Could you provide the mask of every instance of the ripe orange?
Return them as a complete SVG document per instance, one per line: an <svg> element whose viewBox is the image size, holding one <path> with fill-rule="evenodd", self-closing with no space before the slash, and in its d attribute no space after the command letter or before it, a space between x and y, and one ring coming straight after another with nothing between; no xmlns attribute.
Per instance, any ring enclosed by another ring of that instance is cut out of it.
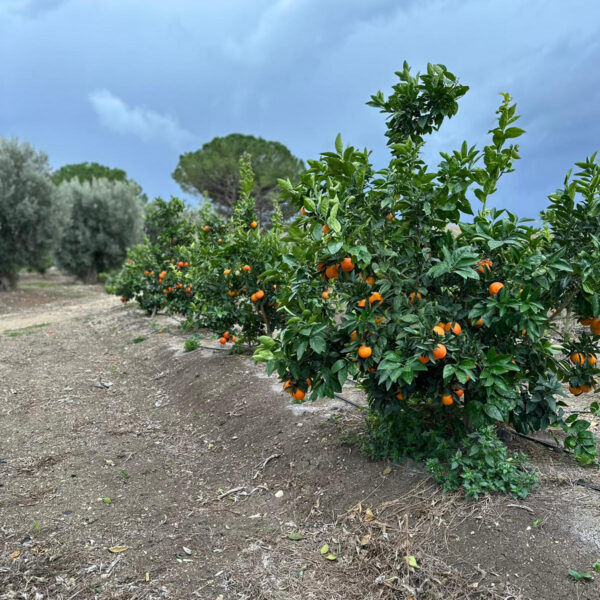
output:
<svg viewBox="0 0 600 600"><path fill-rule="evenodd" d="M449 406L453 404L453 398L451 394L446 394L442 396L442 404L445 406Z"/></svg>
<svg viewBox="0 0 600 600"><path fill-rule="evenodd" d="M222 243L222 239L220 238L216 241L218 241L218 243Z"/></svg>
<svg viewBox="0 0 600 600"><path fill-rule="evenodd" d="M232 272L231 271L230 269L225 269L223 272L223 274L227 276L228 275Z"/></svg>
<svg viewBox="0 0 600 600"><path fill-rule="evenodd" d="M205 224L204 230L208 232L210 230L210 226L206 225Z"/></svg>
<svg viewBox="0 0 600 600"><path fill-rule="evenodd" d="M181 268L185 265L184 264L183 261L179 261L177 264L178 267Z"/></svg>
<svg viewBox="0 0 600 600"><path fill-rule="evenodd" d="M483 320L484 319L480 318L476 321L474 321L472 322L473 326L478 328L483 326L484 324Z"/></svg>
<svg viewBox="0 0 600 600"><path fill-rule="evenodd" d="M589 326L592 324L593 318L589 317L587 318L583 318L579 320L580 324L585 326Z"/></svg>
<svg viewBox="0 0 600 600"><path fill-rule="evenodd" d="M596 356L592 354L591 354L587 356L587 360L589 365L595 365L597 361Z"/></svg>
<svg viewBox="0 0 600 600"><path fill-rule="evenodd" d="M225 337L221 337L219 340L219 342L223 345L225 345L227 343L227 339Z"/></svg>
<svg viewBox="0 0 600 600"><path fill-rule="evenodd" d="M183 286L183 284L179 283L175 285L176 289L181 289Z"/></svg>
<svg viewBox="0 0 600 600"><path fill-rule="evenodd" d="M357 305L362 308L366 307L366 299L361 299L363 300L358 301Z"/></svg>
<svg viewBox="0 0 600 600"><path fill-rule="evenodd" d="M227 332L224 332L223 337L224 337L228 340L229 340L231 336L230 335L229 331L225 331Z"/></svg>
<svg viewBox="0 0 600 600"><path fill-rule="evenodd" d="M237 337L234 335L233 337L232 335L231 341L235 343L237 341Z"/></svg>
<svg viewBox="0 0 600 600"><path fill-rule="evenodd" d="M429 361L430 360L428 355L420 355L418 358L419 361L423 364L427 364Z"/></svg>
<svg viewBox="0 0 600 600"><path fill-rule="evenodd" d="M591 323L590 326L591 333L594 335L600 335L600 319L598 318L594 318Z"/></svg>
<svg viewBox="0 0 600 600"><path fill-rule="evenodd" d="M292 387L292 383L290 379L288 379L284 384L283 389L285 390ZM290 392L291 394L291 391Z"/></svg>
<svg viewBox="0 0 600 600"><path fill-rule="evenodd" d="M580 387L569 386L569 390L571 393L572 394L576 396L580 395L582 392L582 388Z"/></svg>
<svg viewBox="0 0 600 600"><path fill-rule="evenodd" d="M244 265L243 267L243 271L248 272L252 271L251 270L251 267L248 265Z"/></svg>
<svg viewBox="0 0 600 600"><path fill-rule="evenodd" d="M332 265L326 268L325 273L327 278L334 279L339 277L339 267L336 263L336 265Z"/></svg>
<svg viewBox="0 0 600 600"><path fill-rule="evenodd" d="M257 299L262 299L264 296L265 295L263 290L257 290L259 291L255 292L255 295Z"/></svg>
<svg viewBox="0 0 600 600"><path fill-rule="evenodd" d="M376 317L375 320L376 323L378 324L382 322L383 321L383 317Z"/></svg>
<svg viewBox="0 0 600 600"><path fill-rule="evenodd" d="M365 359L369 358L372 354L372 350L371 347L365 345L361 345L358 350L358 354L361 358Z"/></svg>
<svg viewBox="0 0 600 600"><path fill-rule="evenodd" d="M413 303L414 305L415 299L421 300L422 299L422 295L418 292L412 292L409 294L409 298L412 305Z"/></svg>
<svg viewBox="0 0 600 600"><path fill-rule="evenodd" d="M318 272L322 272L324 271L326 267L325 263L322 262L317 264L317 268Z"/></svg>
<svg viewBox="0 0 600 600"><path fill-rule="evenodd" d="M324 224L322 229L322 233L325 234L330 231L330 227L326 224Z"/></svg>
<svg viewBox="0 0 600 600"><path fill-rule="evenodd" d="M306 381L308 386L311 387L312 385L312 383L311 378L307 378Z"/></svg>
<svg viewBox="0 0 600 600"><path fill-rule="evenodd" d="M592 386L588 385L590 384L585 384L580 387L582 393L588 393L592 391Z"/></svg>
<svg viewBox="0 0 600 600"><path fill-rule="evenodd" d="M462 398L464 395L464 390L461 388L457 386L454 386L453 389L454 392L457 397Z"/></svg>
<svg viewBox="0 0 600 600"><path fill-rule="evenodd" d="M256 302L258 300L255 293L253 293L250 297L250 298L252 302Z"/></svg>
<svg viewBox="0 0 600 600"><path fill-rule="evenodd" d="M123 303L126 303L127 301L128 300L124 297L122 297L120 298Z"/></svg>
<svg viewBox="0 0 600 600"><path fill-rule="evenodd" d="M234 291L230 290L226 293L231 297L232 297L236 295Z"/></svg>
<svg viewBox="0 0 600 600"><path fill-rule="evenodd" d="M394 215L391 213L389 213L386 218L389 222L390 221L394 219Z"/></svg>
<svg viewBox="0 0 600 600"><path fill-rule="evenodd" d="M164 288L162 293L164 294L168 294L168 289Z"/></svg>
<svg viewBox="0 0 600 600"><path fill-rule="evenodd" d="M322 293L322 297L325 301L328 298L329 292L328 290L324 290Z"/></svg>
<svg viewBox="0 0 600 600"><path fill-rule="evenodd" d="M382 303L383 299L382 295L378 292L374 292L369 298L369 302L371 305L375 303L376 302Z"/></svg>
<svg viewBox="0 0 600 600"><path fill-rule="evenodd" d="M581 353L574 353L570 355L570 359L574 364L583 365L585 362L585 355Z"/></svg>
<svg viewBox="0 0 600 600"><path fill-rule="evenodd" d="M434 350L433 351L433 357L435 361L442 359L447 355L447 351L446 347L442 344L438 344Z"/></svg>
<svg viewBox="0 0 600 600"><path fill-rule="evenodd" d="M495 296L504 286L504 284L500 282L493 282L489 287L489 292L490 296Z"/></svg>
<svg viewBox="0 0 600 600"><path fill-rule="evenodd" d="M356 341L358 335L356 330L354 330L351 334L351 339L352 341Z"/></svg>
<svg viewBox="0 0 600 600"><path fill-rule="evenodd" d="M404 397L401 391L398 391L396 395L396 398L399 400L403 400L404 398Z"/></svg>
<svg viewBox="0 0 600 600"><path fill-rule="evenodd" d="M307 214L306 210L304 206L302 206L300 211L303 216L307 216Z"/></svg>
<svg viewBox="0 0 600 600"><path fill-rule="evenodd" d="M345 257L341 263L341 267L344 272L349 272L353 270L354 268L351 257Z"/></svg>
<svg viewBox="0 0 600 600"><path fill-rule="evenodd" d="M293 395L293 398L298 401L300 401L304 399L305 397L305 392L299 388L298 387Z"/></svg>
<svg viewBox="0 0 600 600"><path fill-rule="evenodd" d="M445 336L445 332L444 328L438 325L437 324L434 328L433 326L433 332L435 333L439 336Z"/></svg>
<svg viewBox="0 0 600 600"><path fill-rule="evenodd" d="M449 322L448 324L447 322L448 329L446 330L452 331L453 334L457 335L457 336L461 334L462 330L462 328L460 324L456 322Z"/></svg>
<svg viewBox="0 0 600 600"><path fill-rule="evenodd" d="M375 282L375 277L371 275L367 277L365 281L368 285L373 285Z"/></svg>
<svg viewBox="0 0 600 600"><path fill-rule="evenodd" d="M254 229L257 228L258 224L256 221L252 221L250 224L250 227Z"/></svg>

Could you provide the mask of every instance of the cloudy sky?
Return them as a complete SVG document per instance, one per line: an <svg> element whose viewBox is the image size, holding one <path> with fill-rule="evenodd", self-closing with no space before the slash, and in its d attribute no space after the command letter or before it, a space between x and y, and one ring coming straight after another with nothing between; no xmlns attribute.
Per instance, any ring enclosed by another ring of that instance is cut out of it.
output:
<svg viewBox="0 0 600 600"><path fill-rule="evenodd" d="M423 70L428 62L442 62L471 88L457 116L431 138L426 158L434 162L439 151L456 147L464 140L483 145L502 91L508 91L516 100L526 134L521 140L521 160L515 173L505 178L495 203L534 218L572 165L600 148L600 2L593 0L413 0L0 0L0 136L20 138L47 152L54 168L67 163L94 161L124 169L152 196L183 195L170 176L182 152L196 149L214 137L238 131L282 142L304 160L331 148L336 134L341 131L345 142L372 150L375 165L384 166L387 156L382 115L364 104L372 92L389 90L404 59L416 70Z"/></svg>

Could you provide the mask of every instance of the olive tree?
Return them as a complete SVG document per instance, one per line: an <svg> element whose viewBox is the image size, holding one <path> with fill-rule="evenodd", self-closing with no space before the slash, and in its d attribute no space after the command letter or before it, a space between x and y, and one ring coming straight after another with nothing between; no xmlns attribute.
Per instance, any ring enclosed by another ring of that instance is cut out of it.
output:
<svg viewBox="0 0 600 600"><path fill-rule="evenodd" d="M124 181L112 181L101 178L83 182L77 179L64 182L58 187L58 194L68 211L68 216L56 255L57 265L88 283L97 283L99 273L109 271L120 266L126 256L127 248L139 242L142 236L143 204L139 197L139 189L136 184Z"/></svg>
<svg viewBox="0 0 600 600"><path fill-rule="evenodd" d="M15 287L19 270L27 267L42 271L46 267L57 237L61 214L54 185L52 184L47 156L42 152L36 151L30 144L16 140L8 140L0 137L0 291Z"/></svg>

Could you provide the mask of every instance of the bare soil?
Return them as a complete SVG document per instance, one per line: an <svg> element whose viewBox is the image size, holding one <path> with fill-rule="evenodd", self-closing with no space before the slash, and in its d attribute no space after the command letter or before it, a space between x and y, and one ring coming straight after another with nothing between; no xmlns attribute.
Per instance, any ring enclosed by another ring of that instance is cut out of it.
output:
<svg viewBox="0 0 600 600"><path fill-rule="evenodd" d="M63 600L95 598L252 600L373 599L600 599L600 580L577 583L567 574L569 568L594 574L592 564L600 559L600 491L582 484L600 487L599 472L578 467L568 454L508 435L510 448L527 452L543 483L525 502L498 496L471 503L456 494L443 495L418 464L371 463L357 448L344 444L342 437L361 428L361 413L344 402L323 402L293 407L277 382L245 356L226 354L207 331L199 351L182 352L185 336L174 319L163 314L152 320L104 293L101 287L80 285L53 272L45 278L25 276L16 292L0 293L0 599ZM414 557L419 567L408 567L406 556ZM360 401L360 393L350 389L347 394Z"/></svg>

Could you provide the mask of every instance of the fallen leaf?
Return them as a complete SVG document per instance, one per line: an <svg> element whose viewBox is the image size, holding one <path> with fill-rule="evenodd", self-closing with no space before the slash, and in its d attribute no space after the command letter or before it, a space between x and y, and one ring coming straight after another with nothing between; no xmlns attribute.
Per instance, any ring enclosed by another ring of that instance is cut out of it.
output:
<svg viewBox="0 0 600 600"><path fill-rule="evenodd" d="M18 550L16 550L10 554L10 558L14 559L20 556L20 551Z"/></svg>
<svg viewBox="0 0 600 600"><path fill-rule="evenodd" d="M105 459L105 463L111 466L115 466L113 465L115 464L113 460L109 459Z"/></svg>
<svg viewBox="0 0 600 600"><path fill-rule="evenodd" d="M130 548L127 546L115 546L108 548L108 551L112 553L121 553L126 551Z"/></svg>
<svg viewBox="0 0 600 600"><path fill-rule="evenodd" d="M320 552L323 556L329 552L329 548L328 544L325 544L321 547Z"/></svg>
<svg viewBox="0 0 600 600"><path fill-rule="evenodd" d="M375 516L373 512L372 512L370 508L367 508L365 512L365 521L370 521L375 519Z"/></svg>
<svg viewBox="0 0 600 600"><path fill-rule="evenodd" d="M299 532L293 532L289 534L288 539L293 540L299 540L304 539L304 536Z"/></svg>
<svg viewBox="0 0 600 600"><path fill-rule="evenodd" d="M337 556L335 554L331 553L326 556L327 561L328 560L333 561L337 560Z"/></svg>
<svg viewBox="0 0 600 600"><path fill-rule="evenodd" d="M103 499L102 497L102 502L106 504L111 504L111 499L108 497L104 497Z"/></svg>
<svg viewBox="0 0 600 600"><path fill-rule="evenodd" d="M389 466L385 468L383 472L384 475L388 475L392 472L392 468Z"/></svg>
<svg viewBox="0 0 600 600"><path fill-rule="evenodd" d="M150 573L148 572L146 572L145 577L145 581L148 582L150 581Z"/></svg>
<svg viewBox="0 0 600 600"><path fill-rule="evenodd" d="M372 537L372 535L370 534L365 534L360 540L361 545L366 545L371 541Z"/></svg>
<svg viewBox="0 0 600 600"><path fill-rule="evenodd" d="M415 568L419 568L419 566L415 557L416 556L411 555L410 556L406 556L406 560L409 566Z"/></svg>
<svg viewBox="0 0 600 600"><path fill-rule="evenodd" d="M191 549L188 548L184 546L182 546L182 547L184 551L187 555L191 555L192 553Z"/></svg>

